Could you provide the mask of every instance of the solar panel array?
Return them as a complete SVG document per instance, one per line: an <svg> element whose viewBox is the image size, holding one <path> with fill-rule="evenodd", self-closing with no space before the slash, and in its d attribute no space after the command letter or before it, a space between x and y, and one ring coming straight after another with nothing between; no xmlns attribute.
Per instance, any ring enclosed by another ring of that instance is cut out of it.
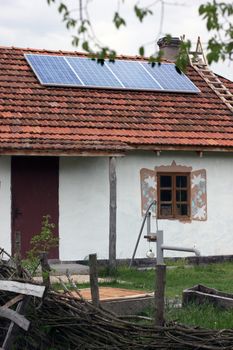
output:
<svg viewBox="0 0 233 350"><path fill-rule="evenodd" d="M180 74L176 71L174 63L164 63L159 66L158 65L152 66L144 61L117 60L113 63L105 61L104 65L97 64L97 62L87 58L78 57L32 54L28 54L24 56L42 85L82 87L105 88L136 90L164 91L177 92L196 93L201 92L184 73Z"/></svg>

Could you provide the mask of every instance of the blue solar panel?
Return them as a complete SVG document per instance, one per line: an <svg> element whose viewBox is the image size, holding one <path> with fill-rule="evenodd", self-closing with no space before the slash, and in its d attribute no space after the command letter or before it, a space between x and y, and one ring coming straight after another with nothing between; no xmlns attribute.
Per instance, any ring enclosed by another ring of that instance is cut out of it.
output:
<svg viewBox="0 0 233 350"><path fill-rule="evenodd" d="M77 57L43 55L35 54L37 55L29 54L25 56L29 64L33 70L41 84L57 86L65 86L88 87L139 90L166 91L196 93L200 91L186 75L177 73L174 64L166 64L156 65L153 67L144 61L117 60L113 63L106 61L103 66L90 59Z"/></svg>
<svg viewBox="0 0 233 350"><path fill-rule="evenodd" d="M103 65L99 64L95 61L88 59L84 58L70 57L66 57L67 61L81 79L85 86L111 87L120 88L123 86L119 81L114 75L108 68L106 64Z"/></svg>
<svg viewBox="0 0 233 350"><path fill-rule="evenodd" d="M113 63L106 62L106 63L123 84L126 88L135 89L148 89L153 90L162 89L159 85L150 75L146 73L145 69L136 61L129 61L117 60Z"/></svg>
<svg viewBox="0 0 233 350"><path fill-rule="evenodd" d="M31 55L27 54L29 55L25 55L28 62L32 68L37 77L42 84L55 85L69 85L82 86L83 84L77 76L68 65L63 56L59 56L37 55Z"/></svg>
<svg viewBox="0 0 233 350"><path fill-rule="evenodd" d="M156 65L153 67L149 64L144 62L142 63L150 75L152 75L161 86L164 90L169 91L195 92L196 92L200 91L198 89L187 76L183 74L184 73L180 74L176 71L174 64L161 64L160 66Z"/></svg>

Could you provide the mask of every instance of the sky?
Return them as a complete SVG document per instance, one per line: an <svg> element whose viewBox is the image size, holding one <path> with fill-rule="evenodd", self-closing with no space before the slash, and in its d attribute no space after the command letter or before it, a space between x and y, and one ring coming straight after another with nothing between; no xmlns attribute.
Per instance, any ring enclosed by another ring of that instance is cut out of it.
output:
<svg viewBox="0 0 233 350"><path fill-rule="evenodd" d="M138 49L142 44L146 44L146 54L151 55L157 48L156 43L159 37L169 33L173 36L179 37L184 34L187 39L190 39L194 47L198 37L200 35L204 50L210 35L205 27L205 23L198 14L198 9L199 5L208 0L165 0L163 20L161 25L161 1L145 0L138 1L134 0L89 0L89 13L90 17L96 37L104 44L116 50L118 54L125 54L134 55L138 54ZM11 46L27 48L35 48L57 50L81 51L71 45L73 31L67 30L57 9L56 5L52 4L48 7L47 0L0 0L0 46ZM233 62L226 61L211 65L211 69L215 72L229 79L233 80ZM137 1L141 6L156 3L151 8L154 12L153 16L149 16L140 24L134 13L133 7ZM122 16L126 19L127 23L126 27L116 31L112 22L113 15L117 8L119 1L121 4L120 10ZM74 11L72 12L74 17L78 15L75 9L78 7L78 0L64 0Z"/></svg>

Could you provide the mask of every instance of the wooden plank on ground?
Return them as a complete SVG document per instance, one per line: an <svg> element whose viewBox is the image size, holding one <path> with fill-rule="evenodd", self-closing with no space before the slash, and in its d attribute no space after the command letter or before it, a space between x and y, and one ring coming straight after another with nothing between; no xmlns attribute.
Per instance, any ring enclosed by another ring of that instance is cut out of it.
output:
<svg viewBox="0 0 233 350"><path fill-rule="evenodd" d="M45 286L42 286L28 283L24 283L15 281L5 280L0 280L0 290L8 291L26 295L34 296L37 297L42 298L45 291Z"/></svg>
<svg viewBox="0 0 233 350"><path fill-rule="evenodd" d="M11 309L7 308L0 307L0 317L5 318L6 318L11 321L12 321L16 324L21 328L27 331L30 325L30 322L22 315L21 315L17 312Z"/></svg>
<svg viewBox="0 0 233 350"><path fill-rule="evenodd" d="M3 344L2 347L5 350L10 350L12 349L12 345L14 341L14 339L17 334L19 328L17 324L12 321L9 327ZM21 315L23 315L24 314L29 303L31 298L31 296L26 296L22 301L18 303L16 310L17 313Z"/></svg>

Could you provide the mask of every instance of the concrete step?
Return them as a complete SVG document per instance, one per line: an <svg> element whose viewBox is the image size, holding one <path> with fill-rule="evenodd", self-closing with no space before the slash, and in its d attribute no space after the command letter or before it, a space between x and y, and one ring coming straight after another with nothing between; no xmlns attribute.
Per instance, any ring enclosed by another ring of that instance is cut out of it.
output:
<svg viewBox="0 0 233 350"><path fill-rule="evenodd" d="M50 264L50 266L52 270L51 275L57 275L57 276L61 275L65 275L68 269L69 274L74 275L72 274L83 275L88 275L89 273L89 268L88 266L74 263L58 263L54 264Z"/></svg>

